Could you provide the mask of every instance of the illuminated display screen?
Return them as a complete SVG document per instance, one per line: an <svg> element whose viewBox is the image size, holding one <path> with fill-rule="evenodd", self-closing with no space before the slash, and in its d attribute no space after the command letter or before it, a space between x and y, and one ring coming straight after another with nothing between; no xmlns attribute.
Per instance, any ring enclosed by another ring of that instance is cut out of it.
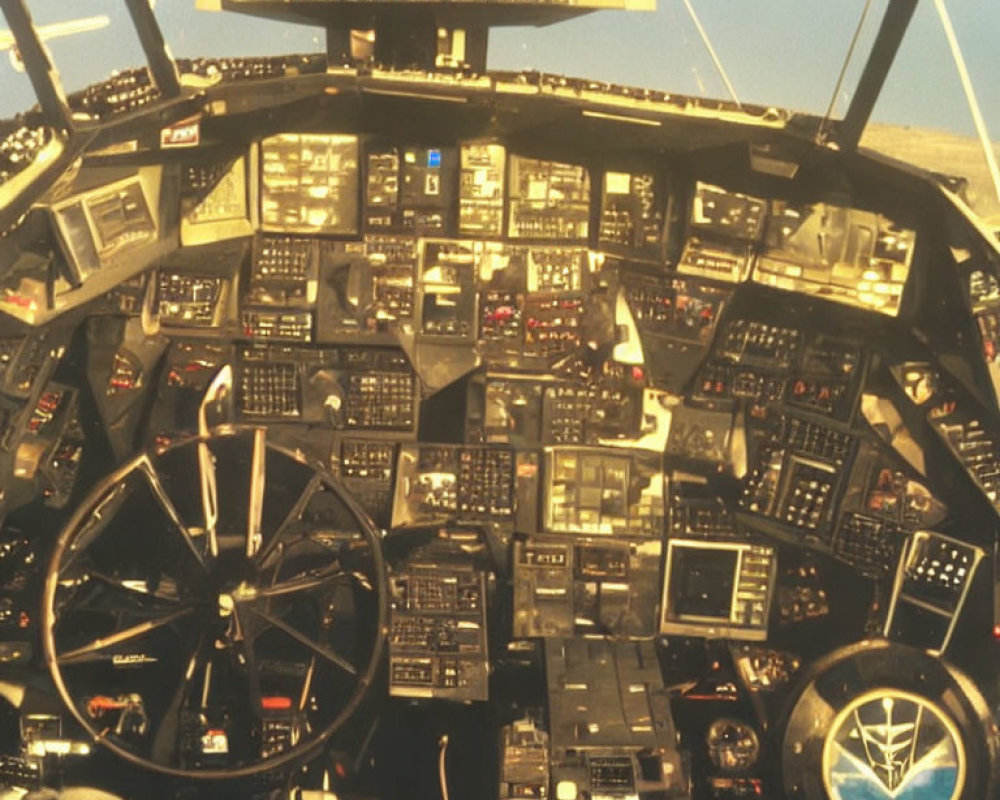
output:
<svg viewBox="0 0 1000 800"><path fill-rule="evenodd" d="M762 233L766 207L765 201L754 197L729 191L713 185L697 182L691 208L690 223L691 228L700 232L728 238L750 241L758 241Z"/></svg>
<svg viewBox="0 0 1000 800"><path fill-rule="evenodd" d="M211 190L188 215L188 220L195 224L242 219L247 216L247 193L245 160L241 158L235 161L230 169L226 171Z"/></svg>
<svg viewBox="0 0 1000 800"><path fill-rule="evenodd" d="M93 220L97 235L98 249L102 257L130 244L148 240L155 236L155 224L140 185L136 180L116 190L89 198L87 204L88 210Z"/></svg>
<svg viewBox="0 0 1000 800"><path fill-rule="evenodd" d="M757 263L753 277L756 282L787 290L801 292L891 315L898 313L904 286L910 269L915 239L914 231L898 228L885 218L874 213L828 204L799 205L774 200L765 238L765 248Z"/></svg>
<svg viewBox="0 0 1000 800"><path fill-rule="evenodd" d="M461 149L459 226L462 231L475 234L498 235L502 233L504 198L504 179L506 152L504 146L491 144L464 144Z"/></svg>
<svg viewBox="0 0 1000 800"><path fill-rule="evenodd" d="M663 516L662 474L658 458L647 458L645 454L612 454L598 448L555 447L547 451L546 467L548 472L545 528L552 532L598 534L617 534L641 537L658 536L662 530Z"/></svg>
<svg viewBox="0 0 1000 800"><path fill-rule="evenodd" d="M584 239L588 236L590 208L590 180L588 170L580 166L513 156L511 160L509 236L521 238L552 239Z"/></svg>
<svg viewBox="0 0 1000 800"><path fill-rule="evenodd" d="M262 189L261 210L263 227L267 230L324 234L355 234L358 228L358 144L355 136L331 134L280 134L262 141Z"/></svg>

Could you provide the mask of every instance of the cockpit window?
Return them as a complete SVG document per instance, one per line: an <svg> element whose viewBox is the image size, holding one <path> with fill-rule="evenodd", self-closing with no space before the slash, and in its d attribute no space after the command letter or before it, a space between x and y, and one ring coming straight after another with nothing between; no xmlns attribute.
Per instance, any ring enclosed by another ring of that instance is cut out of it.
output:
<svg viewBox="0 0 1000 800"><path fill-rule="evenodd" d="M982 146L977 137L973 117L935 3L920 3L860 143L864 147L945 176L949 184L994 228L1000 227L1000 199L994 186ZM1000 95L995 90L998 76L995 43L1000 12L988 4L950 2L947 8L988 133L994 142L994 154L1000 160Z"/></svg>
<svg viewBox="0 0 1000 800"><path fill-rule="evenodd" d="M12 35L5 30L0 32L0 119L12 121L17 114L28 110L38 102L28 75L21 61ZM0 28L4 27L2 14L0 16Z"/></svg>
<svg viewBox="0 0 1000 800"><path fill-rule="evenodd" d="M0 31L0 188L8 184L16 176L23 174L50 142L53 134L37 120L26 121L22 115L38 104L36 95L28 75L24 70L13 42L13 37ZM0 191L0 198L7 196ZM4 18L0 14L0 23Z"/></svg>
<svg viewBox="0 0 1000 800"><path fill-rule="evenodd" d="M227 79L248 79L273 76L261 72L261 66L248 62L248 57L323 54L326 48L326 33L321 27L284 23L233 13L209 10L213 3L188 1L184 2L161 2L156 5L155 14L171 52L177 60L181 73L212 77L218 74Z"/></svg>
<svg viewBox="0 0 1000 800"><path fill-rule="evenodd" d="M775 3L743 3L692 0L690 8L681 0L659 0L656 12L598 12L545 28L497 28L490 32L489 63L490 69L533 70L707 98L732 99L694 20L700 24L741 103L778 107L821 115L826 112L842 66L866 4L864 0L803 0ZM842 116L869 47L883 13L886 0L873 0L855 50L855 62L845 81L837 110Z"/></svg>
<svg viewBox="0 0 1000 800"><path fill-rule="evenodd" d="M672 96L737 101L748 107L781 109L839 120L846 115L890 0L808 0L736 3L713 0L659 0L655 11L596 11L554 26L494 28L490 34L487 67L493 71L545 73L549 82L577 78L601 91L619 92L621 86L668 93ZM861 145L935 172L964 179L953 183L980 214L1000 220L1000 203L975 136L975 129L934 2L919 3L862 140ZM146 68L147 62L124 0L25 0L37 28L52 57L76 118L99 119L157 101L160 95ZM280 22L221 10L221 0L149 0L186 85L196 87L222 80L249 80L325 70L326 34L321 26ZM988 130L1000 137L1000 94L988 90L997 80L994 34L1000 27L1000 3L953 3L948 4ZM12 36L0 30L0 121L10 119L37 104ZM0 128L0 140L10 132Z"/></svg>
<svg viewBox="0 0 1000 800"><path fill-rule="evenodd" d="M73 113L77 118L100 119L116 113L138 109L156 99L159 94L149 75L146 58L134 26L122 0L74 0L72 4L57 0L28 0L27 6L40 37L48 49Z"/></svg>

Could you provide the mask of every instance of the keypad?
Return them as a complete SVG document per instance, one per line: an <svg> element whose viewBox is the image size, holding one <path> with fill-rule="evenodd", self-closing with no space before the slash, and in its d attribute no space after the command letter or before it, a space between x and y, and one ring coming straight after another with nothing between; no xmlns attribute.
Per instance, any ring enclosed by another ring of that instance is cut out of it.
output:
<svg viewBox="0 0 1000 800"><path fill-rule="evenodd" d="M496 448L464 448L459 455L457 509L459 513L480 517L509 517L514 514L515 504L513 487L514 457L512 450Z"/></svg>
<svg viewBox="0 0 1000 800"><path fill-rule="evenodd" d="M308 342L313 339L313 315L311 311L275 311L249 310L242 313L242 324L244 335L251 339Z"/></svg>
<svg viewBox="0 0 1000 800"><path fill-rule="evenodd" d="M532 297L527 300L524 314L525 318L525 337L524 350L526 356L550 357L571 351L580 346L580 318L583 312L583 302L581 297Z"/></svg>
<svg viewBox="0 0 1000 800"><path fill-rule="evenodd" d="M484 575L479 571L434 567L417 567L390 577L390 695L411 697L414 686L432 690L432 696L469 700L485 700L488 696L485 599Z"/></svg>
<svg viewBox="0 0 1000 800"><path fill-rule="evenodd" d="M215 162L200 164L187 164L182 171L182 193L187 196L206 192L214 188L229 170L232 165L226 162Z"/></svg>
<svg viewBox="0 0 1000 800"><path fill-rule="evenodd" d="M187 325L205 327L215 324L218 306L222 292L222 278L166 272L160 272L157 278L157 311L161 321L166 324Z"/></svg>
<svg viewBox="0 0 1000 800"><path fill-rule="evenodd" d="M833 543L835 557L855 567L861 574L873 579L887 579L895 567L905 538L905 533L891 522L852 512L844 514Z"/></svg>
<svg viewBox="0 0 1000 800"><path fill-rule="evenodd" d="M0 759L0 785L33 791L41 788L42 780L42 765L40 761L9 755L2 755Z"/></svg>
<svg viewBox="0 0 1000 800"><path fill-rule="evenodd" d="M987 431L977 419L955 420L939 419L932 422L970 475L994 505L1000 504L1000 448L995 437Z"/></svg>
<svg viewBox="0 0 1000 800"><path fill-rule="evenodd" d="M626 392L612 386L584 385L560 385L546 389L543 404L543 437L545 442L557 445L595 443L601 438L617 438L626 436L630 431L631 419L629 413L633 400Z"/></svg>
<svg viewBox="0 0 1000 800"><path fill-rule="evenodd" d="M920 539L909 556L906 564L904 590L910 595L921 589L933 597L940 598L941 594L956 596L962 592L971 575L976 560L973 548L963 543L930 534Z"/></svg>
<svg viewBox="0 0 1000 800"><path fill-rule="evenodd" d="M781 418L776 438L798 452L840 464L844 463L850 454L853 438L850 434L840 432L821 424L786 415Z"/></svg>
<svg viewBox="0 0 1000 800"><path fill-rule="evenodd" d="M527 290L531 292L572 292L582 290L582 251L575 248L533 248L528 251Z"/></svg>
<svg viewBox="0 0 1000 800"><path fill-rule="evenodd" d="M733 519L720 498L708 497L689 498L675 494L671 498L669 523L670 537L678 538L731 539L737 535Z"/></svg>
<svg viewBox="0 0 1000 800"><path fill-rule="evenodd" d="M357 374L350 374L347 379L347 389L344 416L346 427L357 429L411 429L414 424L415 377L409 372L365 371Z"/></svg>
<svg viewBox="0 0 1000 800"><path fill-rule="evenodd" d="M590 786L596 792L605 792L628 795L634 793L635 779L635 770L631 756L593 757L588 759Z"/></svg>
<svg viewBox="0 0 1000 800"><path fill-rule="evenodd" d="M297 418L302 414L300 377L297 365L290 363L254 363L245 365L241 372L240 387L241 407L244 414L251 416L285 418Z"/></svg>
<svg viewBox="0 0 1000 800"><path fill-rule="evenodd" d="M728 323L722 334L721 343L717 350L719 356L744 365L786 370L794 364L803 335L798 329L769 324L762 322L743 319L735 319Z"/></svg>
<svg viewBox="0 0 1000 800"><path fill-rule="evenodd" d="M819 424L782 414L773 430L767 443L762 447L755 466L745 481L741 504L746 510L774 518L784 524L816 533L826 531L833 511L836 488L853 449L853 437Z"/></svg>
<svg viewBox="0 0 1000 800"><path fill-rule="evenodd" d="M254 255L251 277L251 281L306 281L311 275L311 266L313 247L312 239L287 236L264 235L259 238Z"/></svg>
<svg viewBox="0 0 1000 800"><path fill-rule="evenodd" d="M340 475L348 491L377 522L382 522L391 510L392 494L392 476L395 457L395 445L391 443L359 440L344 440L341 445Z"/></svg>

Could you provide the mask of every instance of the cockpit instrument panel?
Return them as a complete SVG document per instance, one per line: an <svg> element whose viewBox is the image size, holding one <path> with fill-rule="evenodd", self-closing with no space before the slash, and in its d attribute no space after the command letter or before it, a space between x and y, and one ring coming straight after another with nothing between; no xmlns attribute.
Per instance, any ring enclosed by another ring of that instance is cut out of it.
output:
<svg viewBox="0 0 1000 800"><path fill-rule="evenodd" d="M486 615L486 591L483 573L472 569L450 569L437 565L428 566L414 565L390 578L391 606L389 679L391 696L407 698L436 698L466 701L483 701L488 699L488 661Z"/></svg>
<svg viewBox="0 0 1000 800"><path fill-rule="evenodd" d="M599 635L647 637L655 633L662 547L660 541L634 541L596 537L580 537L570 541L558 534L533 535L514 544L514 637L567 637L575 635Z"/></svg>
<svg viewBox="0 0 1000 800"><path fill-rule="evenodd" d="M158 190L158 170L147 170L140 175L82 193L60 203L53 208L56 226L62 240L67 261L71 268L73 285L79 285L96 272L112 265L128 250L155 243L159 232L159 219L155 211L155 194Z"/></svg>
<svg viewBox="0 0 1000 800"><path fill-rule="evenodd" d="M47 748L123 748L122 777L174 771L166 800L205 798L236 770L243 789L347 797L492 797L508 800L723 800L756 797L822 800L837 794L822 760L842 745L865 757L851 726L874 730L914 698L938 706L963 754L960 798L992 797L1000 768L990 759L1000 687L990 649L1000 640L1000 563L995 542L1000 501L1000 259L993 241L931 180L845 147L814 147L813 118L534 72L486 71L484 30L452 23L511 14L541 24L597 4L447 2L424 31L426 3L224 0L225 10L331 21L323 55L183 60L173 95L166 62L120 76L71 101L74 129L32 128L51 108L28 111L20 135L0 124L0 665L28 683L18 755L0 752L0 778L31 787L69 781ZM58 160L43 180L4 173L24 147ZM136 528L123 464L134 470L137 520L154 508L164 524ZM63 661L47 633L70 636ZM47 682L56 703L28 697ZM96 675L107 691L76 691ZM825 127L832 146L850 125ZM352 698L343 718L328 699ZM328 739L316 710L336 721Z"/></svg>
<svg viewBox="0 0 1000 800"><path fill-rule="evenodd" d="M599 234L599 245L603 248L616 248L656 257L660 246L663 224L662 199L655 175L648 173L633 173L609 171L604 173Z"/></svg>
<svg viewBox="0 0 1000 800"><path fill-rule="evenodd" d="M697 182L694 187L688 221L688 237L678 265L678 272L728 282L740 282L747 276L757 244L761 238L767 207L763 199L727 190L711 184Z"/></svg>
<svg viewBox="0 0 1000 800"><path fill-rule="evenodd" d="M506 150L501 144L485 143L466 143L461 146L460 159L459 231L464 235L499 236L503 233L504 202L506 183Z"/></svg>
<svg viewBox="0 0 1000 800"><path fill-rule="evenodd" d="M454 520L512 520L516 510L514 491L515 457L511 449L497 446L487 447L421 444L402 446L399 457L393 511L393 526L421 525Z"/></svg>
<svg viewBox="0 0 1000 800"><path fill-rule="evenodd" d="M328 424L335 429L399 434L412 431L415 427L417 395L416 379L408 360L401 351L390 348L350 347L317 349L271 345L241 348L238 358L237 380L240 412L245 421L296 421Z"/></svg>
<svg viewBox="0 0 1000 800"><path fill-rule="evenodd" d="M181 243L186 246L201 244L219 240L251 235L253 231L250 207L250 189L257 163L244 154L235 158L218 161L191 160L181 168Z"/></svg>
<svg viewBox="0 0 1000 800"><path fill-rule="evenodd" d="M418 290L419 331L423 336L450 339L471 339L474 333L475 319L475 273L477 249L475 242L437 239L420 239Z"/></svg>
<svg viewBox="0 0 1000 800"><path fill-rule="evenodd" d="M402 146L370 143L366 152L367 175L365 193L365 225L368 231L403 231L413 234L441 234L452 228L458 155L454 148Z"/></svg>
<svg viewBox="0 0 1000 800"><path fill-rule="evenodd" d="M669 796L679 790L685 778L676 745L674 721L652 641L617 641L579 638L544 641L550 727L551 781L568 796L570 789L594 797L637 797L640 787Z"/></svg>

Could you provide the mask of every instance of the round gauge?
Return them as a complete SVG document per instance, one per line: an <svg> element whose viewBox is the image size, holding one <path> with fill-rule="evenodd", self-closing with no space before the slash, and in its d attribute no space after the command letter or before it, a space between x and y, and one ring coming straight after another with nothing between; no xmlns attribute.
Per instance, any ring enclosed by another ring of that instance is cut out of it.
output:
<svg viewBox="0 0 1000 800"><path fill-rule="evenodd" d="M710 758L715 766L726 771L740 771L752 767L758 759L760 752L759 740L756 732L751 726L738 720L723 718L712 723L707 734L706 741Z"/></svg>
<svg viewBox="0 0 1000 800"><path fill-rule="evenodd" d="M831 800L866 800L870 798L898 798L902 800L957 800L965 784L966 758L959 732L953 721L934 703L918 695L892 689L880 689L863 694L844 706L833 722L824 744L822 766L823 783Z"/></svg>

